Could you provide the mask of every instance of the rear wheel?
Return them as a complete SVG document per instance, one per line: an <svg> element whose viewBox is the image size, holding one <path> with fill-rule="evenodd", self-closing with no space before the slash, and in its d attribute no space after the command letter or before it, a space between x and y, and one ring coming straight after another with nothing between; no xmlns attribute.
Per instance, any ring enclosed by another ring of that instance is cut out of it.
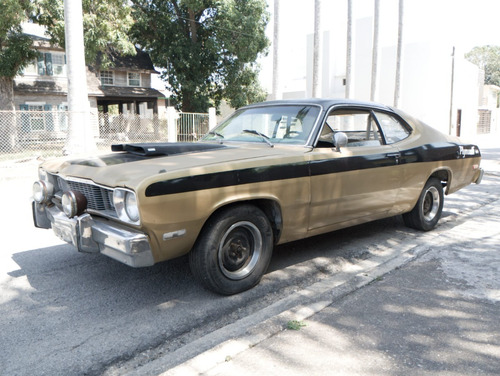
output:
<svg viewBox="0 0 500 376"><path fill-rule="evenodd" d="M434 229L441 217L444 202L443 187L441 181L436 178L430 178L427 182L422 191L415 207L410 212L403 215L404 222L408 226L423 231L428 231Z"/></svg>
<svg viewBox="0 0 500 376"><path fill-rule="evenodd" d="M190 254L189 259L192 272L196 279L212 291L226 295L236 294L251 288L259 283L269 264L271 258L273 246L273 236L271 226L267 217L260 209L251 205L242 205L226 209L214 215L205 226Z"/></svg>

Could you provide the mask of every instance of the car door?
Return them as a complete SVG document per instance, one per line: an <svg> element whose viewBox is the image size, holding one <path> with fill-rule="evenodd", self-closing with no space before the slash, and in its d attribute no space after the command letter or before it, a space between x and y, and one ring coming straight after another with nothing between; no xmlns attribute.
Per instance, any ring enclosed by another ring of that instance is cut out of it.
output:
<svg viewBox="0 0 500 376"><path fill-rule="evenodd" d="M326 118L318 141L310 154L311 196L309 230L313 231L331 226L338 228L379 218L390 215L400 187L401 171L398 167L400 153L397 148L387 144L374 114L370 109L356 108L342 108L331 111ZM347 136L347 145L338 149L333 144L333 136L334 132L341 132Z"/></svg>

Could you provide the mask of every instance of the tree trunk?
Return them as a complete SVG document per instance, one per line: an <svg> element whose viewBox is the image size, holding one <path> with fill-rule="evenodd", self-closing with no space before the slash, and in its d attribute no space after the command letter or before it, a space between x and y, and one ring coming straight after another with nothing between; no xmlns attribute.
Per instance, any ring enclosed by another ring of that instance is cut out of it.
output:
<svg viewBox="0 0 500 376"><path fill-rule="evenodd" d="M403 28L404 3L404 0L399 0L399 11L398 34L397 50L396 65L395 87L394 94L394 107L398 107L399 104L400 92L401 65L402 53Z"/></svg>
<svg viewBox="0 0 500 376"><path fill-rule="evenodd" d="M372 58L371 88L370 93L370 101L374 101L376 97L376 93L378 80L378 53L379 45L378 47L379 31L379 8L380 0L375 0L374 19L373 35Z"/></svg>
<svg viewBox="0 0 500 376"><path fill-rule="evenodd" d="M315 8L314 31L313 54L313 74L312 93L312 97L316 98L320 96L319 90L320 82L320 48L321 50L320 25L321 14L320 7L320 0L315 0Z"/></svg>
<svg viewBox="0 0 500 376"><path fill-rule="evenodd" d="M280 14L279 6L280 8L279 0L274 0L274 19L273 42L273 67L272 90L272 95L275 100L282 99L279 91L279 12Z"/></svg>
<svg viewBox="0 0 500 376"><path fill-rule="evenodd" d="M352 0L348 0L347 5L347 38L346 61L346 78L345 96L348 100L351 96L352 74L352 33L353 29L352 24Z"/></svg>
<svg viewBox="0 0 500 376"><path fill-rule="evenodd" d="M188 8L189 20L189 27L191 40L193 44L196 44L197 42L197 24L195 18L195 14L193 10Z"/></svg>
<svg viewBox="0 0 500 376"><path fill-rule="evenodd" d="M183 90L182 91L182 100L181 111L184 112L198 112L194 109L193 109L192 105L194 94L192 91L189 91L185 89Z"/></svg>
<svg viewBox="0 0 500 376"><path fill-rule="evenodd" d="M82 2L81 0L64 1L65 28L67 67L68 94L69 126L66 143L63 152L65 155L95 152L97 147L93 137L90 121L90 109L88 95L84 49Z"/></svg>
<svg viewBox="0 0 500 376"><path fill-rule="evenodd" d="M8 77L0 77L0 112L0 136L0 152L14 152L16 145L16 137L17 133L14 109L13 78Z"/></svg>

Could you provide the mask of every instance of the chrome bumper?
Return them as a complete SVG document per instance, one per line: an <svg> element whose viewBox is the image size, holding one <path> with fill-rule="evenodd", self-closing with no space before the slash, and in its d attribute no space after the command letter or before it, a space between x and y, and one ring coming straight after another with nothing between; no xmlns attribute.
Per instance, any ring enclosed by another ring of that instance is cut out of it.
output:
<svg viewBox="0 0 500 376"><path fill-rule="evenodd" d="M124 227L110 221L94 218L88 214L84 214L78 217L73 218L69 218L55 206L48 207L33 201L32 203L34 223L36 227L43 228L52 228L55 234L63 240L75 246L80 252L95 253L101 253L123 263L133 267L142 267L154 265L154 260L149 241L148 236L142 232Z"/></svg>
<svg viewBox="0 0 500 376"><path fill-rule="evenodd" d="M479 168L479 172L478 176L475 180L476 185L477 184L480 184L483 178L484 174L484 170L481 168Z"/></svg>

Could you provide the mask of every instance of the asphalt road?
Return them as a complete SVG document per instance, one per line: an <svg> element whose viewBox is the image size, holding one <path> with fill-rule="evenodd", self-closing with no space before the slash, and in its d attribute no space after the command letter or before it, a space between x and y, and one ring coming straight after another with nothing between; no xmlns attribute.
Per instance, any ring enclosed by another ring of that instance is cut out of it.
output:
<svg viewBox="0 0 500 376"><path fill-rule="evenodd" d="M0 225L3 240L0 255L0 375L81 375L122 374L121 370L133 369L183 347L199 338L263 310L293 293L334 276L347 276L358 270L360 265L375 260L389 260L398 254L426 242L422 233L405 228L399 216L281 246L276 249L270 268L260 285L250 291L231 297L222 297L208 292L195 283L190 273L186 257L149 268L133 269L100 255L79 254L70 246L60 242L49 230L35 229L32 225L30 203L31 179L21 178L1 181L1 205L3 214ZM483 209L500 198L500 175L486 175L482 184L470 186L446 198L442 223L467 220L467 214ZM499 160L499 149L484 152L485 159ZM187 351L174 360L179 364L194 355ZM435 231L447 231L445 225Z"/></svg>

